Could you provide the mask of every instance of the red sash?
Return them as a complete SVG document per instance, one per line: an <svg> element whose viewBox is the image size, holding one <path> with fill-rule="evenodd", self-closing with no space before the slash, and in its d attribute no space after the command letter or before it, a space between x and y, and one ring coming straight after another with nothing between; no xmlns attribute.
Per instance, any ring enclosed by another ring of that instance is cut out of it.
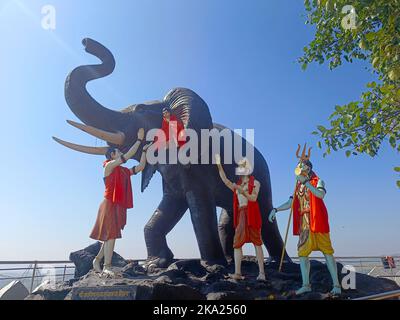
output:
<svg viewBox="0 0 400 320"><path fill-rule="evenodd" d="M164 133L165 137L165 141L164 142L161 134L161 137L156 136L155 143L155 149L157 149L164 143L162 142L168 143L170 139L170 132L171 130L173 140L176 141L178 147L180 147L184 145L186 141L184 140L179 140L180 138L178 137L184 136L184 126L181 120L179 120L176 116L171 114L170 117L169 121L163 118L162 125L160 130Z"/></svg>
<svg viewBox="0 0 400 320"><path fill-rule="evenodd" d="M121 166L117 166L117 167L113 169L112 173L105 178L105 190L104 197L114 203L118 204L127 209L133 207L133 195L130 176L131 176L129 169ZM110 160L104 161L103 167L107 164Z"/></svg>
<svg viewBox="0 0 400 320"><path fill-rule="evenodd" d="M323 200L317 197L309 190L310 208L310 231L316 233L329 233L330 229L328 219L328 212ZM296 190L293 201L293 235L299 235L300 231L301 217L299 207L299 200L297 196L297 192L301 182L297 182ZM314 172L309 183L316 188L319 178Z"/></svg>
<svg viewBox="0 0 400 320"><path fill-rule="evenodd" d="M248 200L247 209L247 218L248 226L257 229L261 229L262 223L261 215L258 203L258 201L252 201ZM236 228L238 220L238 214L239 210L238 203L238 198L235 190L233 194L233 200L234 222L234 227ZM249 189L248 193L251 194L253 190L254 186L254 176L250 176L248 184ZM237 183L237 185L241 185L241 178Z"/></svg>

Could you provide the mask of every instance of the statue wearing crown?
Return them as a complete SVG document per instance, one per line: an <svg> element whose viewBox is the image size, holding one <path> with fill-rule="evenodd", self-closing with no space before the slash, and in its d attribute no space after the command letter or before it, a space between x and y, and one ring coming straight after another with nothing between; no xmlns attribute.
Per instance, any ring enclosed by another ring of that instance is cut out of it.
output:
<svg viewBox="0 0 400 320"><path fill-rule="evenodd" d="M316 174L313 170L313 166L310 160L311 148L308 149L308 153L306 156L306 144L304 147L301 156L299 156L300 146L299 144L296 154L299 161L295 169L296 181L295 189L294 193L287 202L276 208L272 209L269 215L270 223L275 217L277 212L291 209L293 214L293 234L299 236L298 246L298 253L303 283L301 288L296 291L296 295L300 295L311 291L310 279L309 275L310 271L310 266L309 255L314 251L321 251L324 255L326 260L326 264L332 278L333 286L331 293L333 295L341 295L341 287L338 279L336 262L333 256L334 251L331 243L327 209L323 200L326 194L325 183Z"/></svg>

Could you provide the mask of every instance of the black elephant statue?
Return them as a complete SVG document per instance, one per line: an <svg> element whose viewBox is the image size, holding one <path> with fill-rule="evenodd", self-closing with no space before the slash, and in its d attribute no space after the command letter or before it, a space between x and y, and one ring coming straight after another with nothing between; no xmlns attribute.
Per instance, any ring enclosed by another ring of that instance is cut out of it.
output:
<svg viewBox="0 0 400 320"><path fill-rule="evenodd" d="M220 179L216 165L212 164L192 164L186 165L178 164L159 164L147 165L142 173L141 186L142 193L157 170L162 175L163 196L158 206L144 229L144 233L148 256L147 264L164 267L171 263L174 255L167 244L166 237L189 208L189 210L202 261L211 264L217 263L224 264L233 257L233 226L232 191L226 187ZM143 127L145 131L161 127L163 108L168 107L179 115L185 121L185 126L198 132L202 129L225 129L222 125L214 124L207 104L194 91L184 88L173 88L162 100L132 105L120 111L114 111L103 106L92 97L85 88L89 81L107 76L113 72L116 63L111 52L101 44L91 39L86 38L82 41L86 51L100 59L101 64L79 66L68 75L65 85L65 95L66 101L71 110L84 124L70 123L106 141L108 145L118 148L125 153L134 143L138 129ZM262 216L262 239L272 259L279 259L283 249L283 243L276 222L270 223L267 216L272 208L272 200L269 170L265 160L259 151L254 149L254 176L262 184L258 199ZM107 148L81 146L55 138L59 142L75 150L93 154L104 154ZM235 180L235 164L223 164L228 179ZM222 208L218 224L216 207ZM133 158L140 160L142 150L139 150ZM96 128L95 130L85 130L85 125ZM244 147L248 142L244 138L240 138ZM225 158L222 151L221 158Z"/></svg>

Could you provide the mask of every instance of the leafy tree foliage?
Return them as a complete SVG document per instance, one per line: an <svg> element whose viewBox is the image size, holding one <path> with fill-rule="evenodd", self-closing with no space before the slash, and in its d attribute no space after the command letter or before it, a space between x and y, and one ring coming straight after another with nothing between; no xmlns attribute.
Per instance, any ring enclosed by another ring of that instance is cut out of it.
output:
<svg viewBox="0 0 400 320"><path fill-rule="evenodd" d="M377 81L373 81L366 84L366 90L361 95L360 99L341 106L337 105L329 118L329 127L319 125L313 133L320 136L319 147L324 149L324 156L340 149L344 150L347 156L365 153L372 157L377 155L382 143L387 141L397 154L400 150L400 0L358 0L354 1L344 0L305 0L305 7L307 14L307 23L316 27L315 38L304 48L304 55L298 59L304 70L311 62L328 63L330 69L334 69L346 61L351 63L355 60L363 60L367 62L371 72L376 75ZM400 173L400 167L396 167L395 171ZM400 188L400 180L396 183Z"/></svg>

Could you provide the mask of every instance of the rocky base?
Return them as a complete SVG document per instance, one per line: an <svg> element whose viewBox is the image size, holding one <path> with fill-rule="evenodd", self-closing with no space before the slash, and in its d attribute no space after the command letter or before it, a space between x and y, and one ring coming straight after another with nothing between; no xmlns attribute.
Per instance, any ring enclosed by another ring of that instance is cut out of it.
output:
<svg viewBox="0 0 400 320"><path fill-rule="evenodd" d="M113 299L136 300L266 300L277 299L281 300L298 299L312 300L331 299L349 299L387 291L399 289L399 287L394 281L376 278L360 273L356 273L356 290L343 290L341 297L333 297L328 294L331 289L331 279L325 264L315 261L311 261L311 281L313 292L298 296L294 296L294 291L302 285L299 264L289 263L284 264L283 272L277 272L278 267L276 263L270 263L265 265L267 281L257 281L258 267L254 257L245 257L242 264L242 270L245 280L237 281L229 278L228 273L233 273L234 269L233 264L226 267L219 265L206 265L198 260L177 260L166 269L157 269L147 272L136 262L129 262L123 267L116 267L117 275L111 278L91 270L86 274L66 282L58 283L55 288L48 285L43 285L26 299L33 300L69 300L74 299L104 300ZM340 281L342 276L340 272L343 266L338 264L339 275Z"/></svg>

